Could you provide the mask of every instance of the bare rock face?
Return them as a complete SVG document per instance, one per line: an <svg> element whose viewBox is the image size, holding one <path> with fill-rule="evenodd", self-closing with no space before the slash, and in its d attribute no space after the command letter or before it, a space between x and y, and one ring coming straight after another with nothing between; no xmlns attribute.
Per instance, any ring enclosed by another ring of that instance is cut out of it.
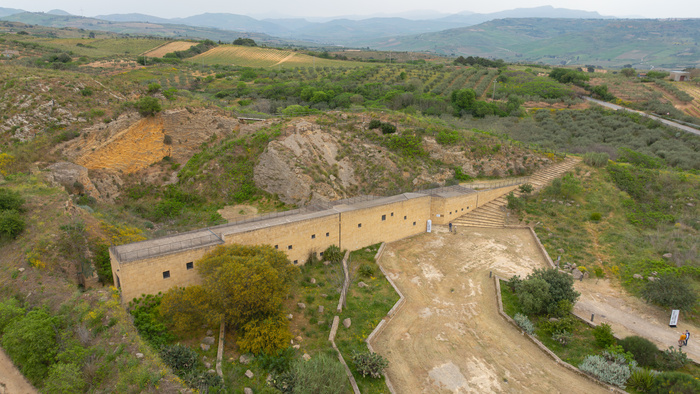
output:
<svg viewBox="0 0 700 394"><path fill-rule="evenodd" d="M97 199L101 199L100 194L88 176L88 171L85 167L69 162L57 162L46 168L50 171L47 177L49 182L57 186L63 186L69 193L76 192L81 192L89 195Z"/></svg>

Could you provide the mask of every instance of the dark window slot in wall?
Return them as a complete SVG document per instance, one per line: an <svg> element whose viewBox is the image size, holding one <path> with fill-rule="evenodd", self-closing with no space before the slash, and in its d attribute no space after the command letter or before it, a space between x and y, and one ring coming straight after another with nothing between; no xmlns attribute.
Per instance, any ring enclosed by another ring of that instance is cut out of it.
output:
<svg viewBox="0 0 700 394"><path fill-rule="evenodd" d="M195 263L191 262L187 262L189 263L186 263L186 269L189 270L194 268L193 265Z"/></svg>
<svg viewBox="0 0 700 394"><path fill-rule="evenodd" d="M164 279L166 279L170 278L170 271L164 271L162 274Z"/></svg>

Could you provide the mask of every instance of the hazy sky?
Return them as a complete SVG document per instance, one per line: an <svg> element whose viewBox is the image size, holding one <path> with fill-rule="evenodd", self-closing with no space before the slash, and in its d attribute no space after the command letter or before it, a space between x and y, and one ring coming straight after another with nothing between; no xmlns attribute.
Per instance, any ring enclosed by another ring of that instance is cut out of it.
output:
<svg viewBox="0 0 700 394"><path fill-rule="evenodd" d="M184 17L209 12L222 12L247 15L278 14L315 17L345 15L364 15L421 10L431 10L448 13L467 11L485 13L511 9L551 5L558 8L565 8L599 12L603 15L622 16L637 16L653 18L700 18L700 0L678 0L668 3L649 0L584 0L503 0L492 3L485 1L435 0L362 0L342 1L314 0L261 0L253 1L207 0L186 1L172 0L0 0L0 7L17 8L35 12L61 9L72 14L88 16L117 13L140 13L169 18L174 17Z"/></svg>

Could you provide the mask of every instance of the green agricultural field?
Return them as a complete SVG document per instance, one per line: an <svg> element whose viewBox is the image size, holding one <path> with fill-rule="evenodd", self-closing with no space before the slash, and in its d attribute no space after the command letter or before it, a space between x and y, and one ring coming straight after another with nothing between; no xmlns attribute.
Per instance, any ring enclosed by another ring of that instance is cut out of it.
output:
<svg viewBox="0 0 700 394"><path fill-rule="evenodd" d="M241 66L248 67L286 67L331 66L333 67L366 65L366 63L352 62L318 58L289 50L280 50L268 48L250 47L227 45L222 45L189 59L190 62L207 65L212 65L216 64Z"/></svg>

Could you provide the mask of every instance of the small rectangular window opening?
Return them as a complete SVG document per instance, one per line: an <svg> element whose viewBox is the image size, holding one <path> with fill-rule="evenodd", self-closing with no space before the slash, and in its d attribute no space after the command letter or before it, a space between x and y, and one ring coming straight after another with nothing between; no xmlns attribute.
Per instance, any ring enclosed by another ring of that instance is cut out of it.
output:
<svg viewBox="0 0 700 394"><path fill-rule="evenodd" d="M407 216L404 216L404 220L408 219L407 218Z"/></svg>
<svg viewBox="0 0 700 394"><path fill-rule="evenodd" d="M275 245L274 247L275 249L279 249L279 245Z"/></svg>
<svg viewBox="0 0 700 394"><path fill-rule="evenodd" d="M314 235L313 233L311 236L311 239L315 239L316 237L315 233Z"/></svg>
<svg viewBox="0 0 700 394"><path fill-rule="evenodd" d="M288 250L292 250L292 245L289 245L288 248Z"/></svg>
<svg viewBox="0 0 700 394"><path fill-rule="evenodd" d="M416 224L415 220L413 223L413 226L417 225Z"/></svg>
<svg viewBox="0 0 700 394"><path fill-rule="evenodd" d="M294 260L293 262L294 264L298 264L298 260Z"/></svg>
<svg viewBox="0 0 700 394"><path fill-rule="evenodd" d="M193 269L193 262L190 262L186 263L186 269L188 270Z"/></svg>
<svg viewBox="0 0 700 394"><path fill-rule="evenodd" d="M362 227L362 224L360 223L359 222L357 227L360 228Z"/></svg>
<svg viewBox="0 0 700 394"><path fill-rule="evenodd" d="M326 235L326 237L329 237L329 232L327 232Z"/></svg>
<svg viewBox="0 0 700 394"><path fill-rule="evenodd" d="M391 217L395 216L394 215L393 211L391 214Z"/></svg>
<svg viewBox="0 0 700 394"><path fill-rule="evenodd" d="M385 221L386 219L386 215L384 215L386 214L382 215L382 221Z"/></svg>
<svg viewBox="0 0 700 394"><path fill-rule="evenodd" d="M162 274L164 279L170 278L170 271L164 271Z"/></svg>

